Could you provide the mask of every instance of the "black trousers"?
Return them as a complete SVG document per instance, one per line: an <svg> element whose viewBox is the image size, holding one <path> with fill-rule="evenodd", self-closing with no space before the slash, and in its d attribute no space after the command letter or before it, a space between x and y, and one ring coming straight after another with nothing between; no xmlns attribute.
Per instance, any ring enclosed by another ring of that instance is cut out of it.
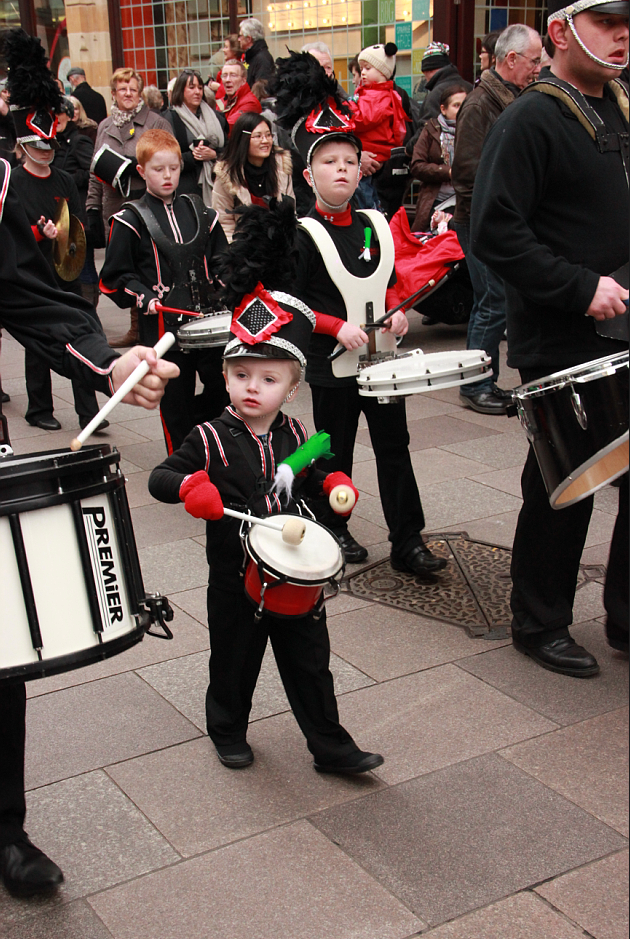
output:
<svg viewBox="0 0 630 939"><path fill-rule="evenodd" d="M421 542L420 533L425 526L425 519L409 451L409 438L404 400L399 403L389 405L379 404L376 398L360 397L356 382L354 386L333 388L311 385L315 427L330 434L334 459L322 463L322 468L329 472L341 471L352 477L354 447L361 412L365 415L375 455L380 497L394 552L404 554ZM338 536L347 530L347 520L331 511L319 520Z"/></svg>
<svg viewBox="0 0 630 939"><path fill-rule="evenodd" d="M26 348L25 353L25 374L28 399L28 408L25 416L27 420L34 420L52 415L54 410L50 366L36 354ZM92 419L99 409L95 391L76 379L72 379L72 387L76 414L85 422Z"/></svg>
<svg viewBox="0 0 630 939"><path fill-rule="evenodd" d="M329 668L330 646L325 613L316 621L313 616L285 619L264 614L260 621L255 621L255 608L244 592L233 593L212 586L208 587L208 616L211 649L209 686L206 701L207 728L210 737L217 746L245 742L253 695L267 644L270 639L282 681L293 713L307 741L308 748L318 761L327 762L358 751L356 744L340 723L332 676Z"/></svg>
<svg viewBox="0 0 630 939"><path fill-rule="evenodd" d="M229 402L222 370L222 348L216 348L183 352L179 350L167 352L164 358L178 365L180 372L179 377L168 381L160 406L163 429L169 455L180 447L188 433L199 423L218 417ZM203 392L197 395L195 393L197 374L204 387Z"/></svg>
<svg viewBox="0 0 630 939"><path fill-rule="evenodd" d="M573 620L573 607L581 557L586 539L594 501L592 497L560 510L552 509L534 451L530 448L521 479L523 501L515 535L512 559L512 576L513 586L511 600L513 635L525 646L536 647L569 635L568 628ZM619 510L611 544L604 598L604 604L608 615L607 632L610 637L620 639L628 636L628 474L622 479L619 491ZM523 372L522 379L525 384L541 376L537 373Z"/></svg>
<svg viewBox="0 0 630 939"><path fill-rule="evenodd" d="M15 842L22 834L26 811L24 785L25 725L26 703L26 688L23 682L14 683L0 682L0 849Z"/></svg>

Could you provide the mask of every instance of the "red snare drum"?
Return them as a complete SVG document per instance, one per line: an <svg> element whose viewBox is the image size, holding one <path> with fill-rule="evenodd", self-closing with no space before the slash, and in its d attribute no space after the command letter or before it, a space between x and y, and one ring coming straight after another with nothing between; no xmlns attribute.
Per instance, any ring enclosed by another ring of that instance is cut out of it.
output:
<svg viewBox="0 0 630 939"><path fill-rule="evenodd" d="M248 597L258 608L258 616L262 616L263 611L282 617L301 617L322 609L324 600L323 592L326 585L330 584L336 592L344 571L344 561L342 549L334 535L318 522L305 518L306 532L303 541L298 545L291 545L284 542L280 531L271 530L260 525L252 525L245 535L245 547L250 559L245 573L245 590ZM281 521L292 516L287 514L273 517Z"/></svg>

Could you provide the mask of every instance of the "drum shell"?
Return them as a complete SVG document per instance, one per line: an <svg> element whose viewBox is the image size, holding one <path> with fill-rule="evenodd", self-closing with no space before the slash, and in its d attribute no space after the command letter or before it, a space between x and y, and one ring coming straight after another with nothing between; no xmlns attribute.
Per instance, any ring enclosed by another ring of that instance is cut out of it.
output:
<svg viewBox="0 0 630 939"><path fill-rule="evenodd" d="M627 357L625 366L619 367L611 374L606 374L583 381L573 380L559 381L557 387L549 387L534 395L524 393L533 385L522 386L515 391L519 416L536 455L552 507L559 509L583 500L627 470L627 456L624 470L623 463L623 445L628 439L629 414L628 397L629 390ZM576 480L587 473L599 460L614 452L621 461L621 469L608 473L602 472L601 481L592 484L574 485ZM541 388L552 382L553 376L540 379Z"/></svg>
<svg viewBox="0 0 630 939"><path fill-rule="evenodd" d="M314 610L319 602L324 588L324 584L314 585L300 585L289 582L278 584L281 575L274 577L265 567L264 574L265 582L269 584L264 596L264 607L265 611L276 616L285 617L304 617ZM246 569L244 586L247 596L257 608L261 601L262 585L259 573L258 563L251 558Z"/></svg>
<svg viewBox="0 0 630 939"><path fill-rule="evenodd" d="M19 680L39 678L77 668L122 652L142 639L149 624L147 614L138 603L145 596L122 473L118 469L120 455L105 444L73 454L65 450L0 459L0 566L2 570L3 600L0 610L0 680ZM40 632L41 647L35 642L33 629Z"/></svg>
<svg viewBox="0 0 630 939"><path fill-rule="evenodd" d="M218 313L197 319L181 328L177 331L177 337L179 348L183 351L188 352L200 349L215 348L223 348L230 339L231 313Z"/></svg>

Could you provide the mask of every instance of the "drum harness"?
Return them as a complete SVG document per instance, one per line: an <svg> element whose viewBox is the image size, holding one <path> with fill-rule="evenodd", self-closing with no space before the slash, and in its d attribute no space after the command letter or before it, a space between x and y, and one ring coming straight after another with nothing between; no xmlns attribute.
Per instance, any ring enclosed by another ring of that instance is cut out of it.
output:
<svg viewBox="0 0 630 939"><path fill-rule="evenodd" d="M213 219L200 197L194 194L185 194L180 197L189 203L194 213L197 225L197 232L192 240L181 244L171 241L162 230L155 215L143 199L133 202L125 203L123 207L132 210L143 223L156 247L166 256L173 279L173 286L169 289L159 284L160 291L164 294L168 290L168 304L174 308L190 310L191 319L212 311L213 307L212 289L207 277L203 257L208 238L208 234L213 226ZM176 332L185 320L185 316L160 311L160 337L165 331Z"/></svg>
<svg viewBox="0 0 630 939"><path fill-rule="evenodd" d="M255 491L246 504L246 510L251 513L254 501L262 497L269 495L271 480L262 472L262 468L253 451L246 441L246 431L238 427L230 427L229 432L241 451L244 458L255 478ZM254 619L258 622L262 619L264 608L264 599L266 591L274 587L281 586L287 582L288 577L281 575L271 583L267 579L263 561L259 559L256 564L261 585L261 596L260 603ZM288 435L280 434L281 443L280 452L276 457L278 464L291 454ZM240 533L244 558L242 572L243 577L250 559L245 542L245 522L241 522ZM305 514L312 519L317 520L315 516L302 499L294 501L299 515ZM267 465L271 468L272 462L268 434L264 439L258 438L263 446ZM325 600L324 593L315 610L314 615L316 619L321 617ZM228 506L241 509L237 504Z"/></svg>

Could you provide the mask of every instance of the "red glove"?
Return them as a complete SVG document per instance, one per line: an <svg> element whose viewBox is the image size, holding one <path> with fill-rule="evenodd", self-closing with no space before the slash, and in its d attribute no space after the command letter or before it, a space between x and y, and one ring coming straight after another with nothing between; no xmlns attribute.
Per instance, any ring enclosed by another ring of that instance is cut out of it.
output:
<svg viewBox="0 0 630 939"><path fill-rule="evenodd" d="M355 500L358 501L359 493L349 477L341 471L338 471L327 475L323 482L323 490L325 494L329 496L332 490L337 486L344 486L354 492ZM354 506L346 512L336 512L336 514L348 517L351 513Z"/></svg>
<svg viewBox="0 0 630 939"><path fill-rule="evenodd" d="M194 517L209 520L217 520L223 517L224 513L223 503L218 489L210 480L208 474L204 471L197 471L182 482L179 493L180 499L184 502L186 511Z"/></svg>

